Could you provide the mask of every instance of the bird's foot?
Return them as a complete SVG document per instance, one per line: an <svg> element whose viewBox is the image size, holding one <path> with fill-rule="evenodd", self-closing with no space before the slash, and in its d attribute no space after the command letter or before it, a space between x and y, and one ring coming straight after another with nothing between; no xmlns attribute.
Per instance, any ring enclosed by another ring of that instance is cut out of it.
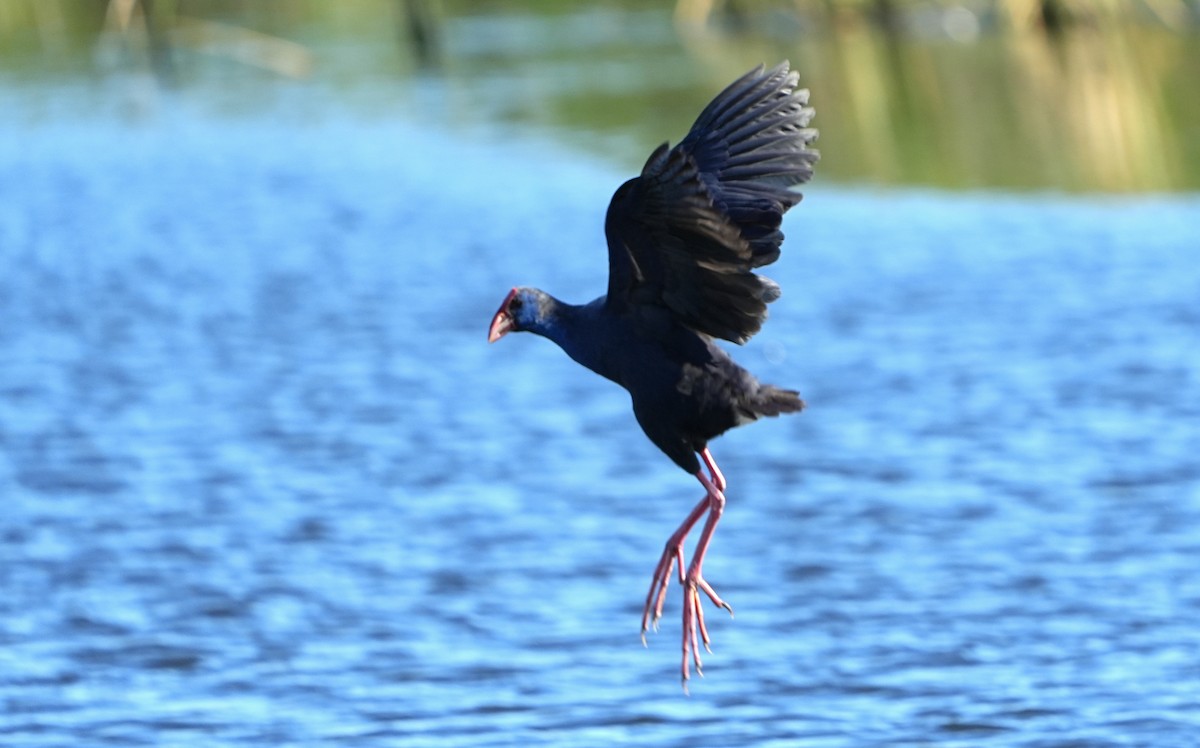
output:
<svg viewBox="0 0 1200 748"><path fill-rule="evenodd" d="M641 627L642 646L646 646L646 631L651 628L656 632L663 613L663 608L669 584L674 568L678 565L681 584L684 580L683 571L684 560L682 539L677 542L672 538L667 544L653 575L643 612Z"/></svg>
<svg viewBox="0 0 1200 748"><path fill-rule="evenodd" d="M705 622L699 592L704 592L715 605L726 610L733 616L733 609L729 604L719 597L708 582L703 579L698 566L694 565L689 570L683 582L684 592L681 675L685 692L690 675L690 665L694 665L697 674L703 677L702 662L699 652L700 644L711 655L710 639Z"/></svg>
<svg viewBox="0 0 1200 748"><path fill-rule="evenodd" d="M646 646L646 631L651 628L657 631L659 621L662 616L664 603L672 573L677 566L680 583L684 583L684 554L683 545L690 530L711 507L711 498L705 495L666 542L663 552L654 572L644 608L641 625L642 644Z"/></svg>

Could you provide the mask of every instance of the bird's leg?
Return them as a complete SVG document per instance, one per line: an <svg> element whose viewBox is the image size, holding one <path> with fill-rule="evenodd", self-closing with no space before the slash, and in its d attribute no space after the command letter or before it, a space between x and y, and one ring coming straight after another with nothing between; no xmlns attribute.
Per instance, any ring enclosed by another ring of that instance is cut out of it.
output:
<svg viewBox="0 0 1200 748"><path fill-rule="evenodd" d="M727 484L725 479L719 468L718 468L707 447L705 447L700 454L706 466L708 467L712 481L720 492L724 492L726 488Z"/></svg>
<svg viewBox="0 0 1200 748"><path fill-rule="evenodd" d="M668 586L673 568L677 562L680 584L684 583L684 568L683 545L688 533L710 507L710 496L706 494L667 541L662 555L652 578L643 613L641 630L642 642L646 644L646 630L652 626L657 630L658 621L661 617Z"/></svg>
<svg viewBox="0 0 1200 748"><path fill-rule="evenodd" d="M702 664L698 650L701 643L707 651L711 652L709 639L700 602L699 592L703 591L716 605L733 613L732 607L720 598L702 576L702 564L713 534L723 512L725 501L723 492L724 480L706 449L702 454L713 475L712 480L699 471L696 475L707 491L708 515L683 583L684 591L682 647L683 653L681 672L685 687L689 676L689 655L696 668L697 673L702 675Z"/></svg>

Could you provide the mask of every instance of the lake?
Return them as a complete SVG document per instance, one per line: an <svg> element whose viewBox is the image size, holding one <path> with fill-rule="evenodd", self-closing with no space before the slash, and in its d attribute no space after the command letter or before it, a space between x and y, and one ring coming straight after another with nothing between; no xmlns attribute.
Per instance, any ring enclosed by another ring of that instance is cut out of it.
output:
<svg viewBox="0 0 1200 748"><path fill-rule="evenodd" d="M729 481L728 506L704 570L738 614L709 613L713 652L685 697L679 683L679 599L674 585L660 632L639 643L640 606L663 542L699 497L699 487L641 435L624 393L531 335L486 344L488 320L513 284L537 285L568 301L586 301L605 289L604 208L629 165L513 125L436 127L426 117L353 105L319 86L279 85L260 106L223 111L219 93L164 89L141 76L0 86L0 742L17 746L227 745L1084 746L1191 745L1200 727L1200 306L1196 194L1085 195L865 187L816 179L786 221L783 258L767 272L785 289L761 335L733 354L765 381L800 389L810 406L803 414L741 428L711 445ZM621 156L635 163L673 129ZM445 93L426 80L415 96Z"/></svg>

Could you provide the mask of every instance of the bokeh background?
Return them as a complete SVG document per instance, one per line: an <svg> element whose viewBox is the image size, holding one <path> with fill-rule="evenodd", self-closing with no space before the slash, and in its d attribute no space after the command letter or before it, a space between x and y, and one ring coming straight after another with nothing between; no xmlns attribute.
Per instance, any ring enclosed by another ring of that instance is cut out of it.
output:
<svg viewBox="0 0 1200 748"><path fill-rule="evenodd" d="M0 3L0 743L16 746L533 746L1193 746L1200 732L1200 152L1200 5L1193 0L701 0L556 3L447 0L5 0ZM485 344L488 319L512 284L539 285L567 301L585 302L605 289L604 209L612 192L662 140L678 141L709 98L750 67L787 58L811 90L823 159L802 203L787 216L784 255L768 272L785 290L763 332L734 355L764 380L802 390L806 413L737 430L712 445L731 490L705 573L738 615L709 614L714 650L687 697L679 686L679 599L671 595L661 631L640 646L640 606L663 541L699 497L698 488L642 437L623 393L531 335Z"/></svg>

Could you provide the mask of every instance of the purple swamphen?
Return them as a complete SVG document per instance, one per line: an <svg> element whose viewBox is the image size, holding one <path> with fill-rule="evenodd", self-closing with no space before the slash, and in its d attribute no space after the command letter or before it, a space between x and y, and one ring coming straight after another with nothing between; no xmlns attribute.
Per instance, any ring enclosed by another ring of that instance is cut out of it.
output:
<svg viewBox="0 0 1200 748"><path fill-rule="evenodd" d="M797 392L761 383L713 342L717 338L742 344L761 328L769 304L781 295L777 284L753 271L780 257L782 215L802 198L793 188L809 179L817 159L807 90L797 88L798 75L785 62L770 70L758 67L727 87L704 109L686 137L672 149L665 142L652 153L639 175L621 186L610 201L605 224L610 266L607 294L584 305L567 304L536 288L513 288L492 319L487 340L492 343L512 331L529 331L553 340L575 361L628 389L636 418L649 439L704 486L705 495L667 542L652 578L642 617L642 635L660 619L670 578L676 566L684 593L681 673L686 687L690 660L701 673L699 644L710 645L700 601L701 590L718 606L733 611L702 576L702 562L725 505L726 482L708 450L708 442L730 429L764 417L800 411L805 405ZM683 544L691 528L707 516L690 565L685 566Z"/></svg>

